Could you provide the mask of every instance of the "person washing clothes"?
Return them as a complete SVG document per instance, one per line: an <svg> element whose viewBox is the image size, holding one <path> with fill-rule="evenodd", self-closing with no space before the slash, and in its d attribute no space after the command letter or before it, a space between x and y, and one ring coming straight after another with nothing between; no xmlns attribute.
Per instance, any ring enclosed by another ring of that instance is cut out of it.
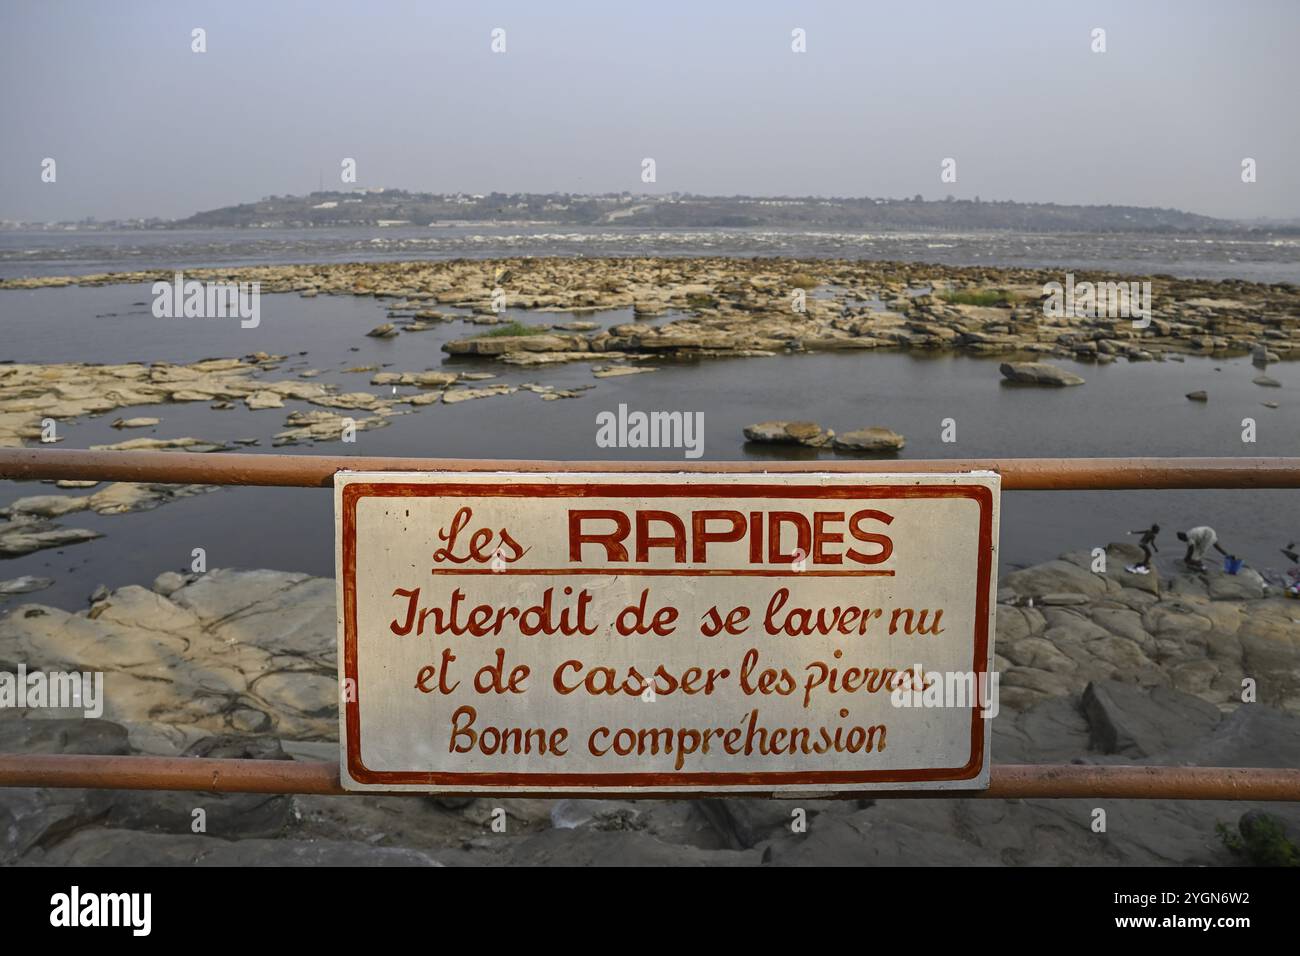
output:
<svg viewBox="0 0 1300 956"><path fill-rule="evenodd" d="M1189 567L1198 571L1205 571L1204 556L1211 547L1226 557L1235 561L1235 555L1228 554L1218 543L1217 533L1210 526L1197 526L1186 531L1177 533L1177 538L1189 545L1183 562Z"/></svg>

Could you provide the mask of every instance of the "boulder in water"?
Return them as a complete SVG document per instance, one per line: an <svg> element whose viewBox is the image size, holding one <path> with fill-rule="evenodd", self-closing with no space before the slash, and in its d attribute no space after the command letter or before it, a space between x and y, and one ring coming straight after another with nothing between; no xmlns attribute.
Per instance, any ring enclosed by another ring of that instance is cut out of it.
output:
<svg viewBox="0 0 1300 956"><path fill-rule="evenodd" d="M1000 365L1000 371L1005 378L1014 383L1061 387L1084 384L1085 380L1078 375L1048 363L1036 362L1005 362Z"/></svg>
<svg viewBox="0 0 1300 956"><path fill-rule="evenodd" d="M750 442L777 444L795 444L813 447L821 447L833 439L834 431L824 430L816 423L805 421L767 421L747 426L743 430L745 438Z"/></svg>
<svg viewBox="0 0 1300 956"><path fill-rule="evenodd" d="M866 428L842 434L834 438L834 448L838 451L863 452L896 452L905 446L905 436L879 425Z"/></svg>

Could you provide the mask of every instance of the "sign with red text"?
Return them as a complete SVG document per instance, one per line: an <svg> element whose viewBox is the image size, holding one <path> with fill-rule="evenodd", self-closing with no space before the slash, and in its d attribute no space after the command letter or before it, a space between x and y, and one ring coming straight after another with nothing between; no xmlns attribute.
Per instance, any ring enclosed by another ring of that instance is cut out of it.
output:
<svg viewBox="0 0 1300 956"><path fill-rule="evenodd" d="M991 672L1000 483L992 473L945 475L572 473L386 473L339 473L335 481L339 607L341 775L346 788L454 793L797 793L986 787L997 682Z"/></svg>

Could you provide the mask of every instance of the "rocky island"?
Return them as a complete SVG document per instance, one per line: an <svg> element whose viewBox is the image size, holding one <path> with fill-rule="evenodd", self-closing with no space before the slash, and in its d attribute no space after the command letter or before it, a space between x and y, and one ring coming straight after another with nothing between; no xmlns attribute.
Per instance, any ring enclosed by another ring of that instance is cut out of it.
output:
<svg viewBox="0 0 1300 956"><path fill-rule="evenodd" d="M1099 362L1254 352L1280 359L1300 355L1300 290L1292 284L1150 276L1153 316L1148 324L1122 317L1050 316L1047 286L1063 278L1059 271L833 260L739 259L553 259L264 266L192 270L186 277L205 282L258 282L262 292L373 297L383 302L394 321L384 334L422 331L430 321L446 321L437 306L463 307L489 320L506 309L539 313L590 313L630 308L636 319L683 313L672 321L651 324L636 321L589 332L527 327L518 335L471 336L448 344L449 354L486 356L527 364L628 355L665 357L770 355L790 351L882 349L953 350L976 354L1078 357ZM144 271L2 280L0 290L171 281L171 273ZM1078 280L1128 282L1132 277L1081 274Z"/></svg>

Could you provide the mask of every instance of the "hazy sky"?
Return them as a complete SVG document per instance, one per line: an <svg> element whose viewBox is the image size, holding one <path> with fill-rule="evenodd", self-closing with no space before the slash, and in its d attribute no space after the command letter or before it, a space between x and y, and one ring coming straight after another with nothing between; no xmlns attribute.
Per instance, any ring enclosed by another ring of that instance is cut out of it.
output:
<svg viewBox="0 0 1300 956"><path fill-rule="evenodd" d="M1300 106L1296 105L1300 4L1294 0L1127 0L1123 2L757 2L424 2L90 2L4 0L0 8L0 218L34 220L180 215L260 197L338 185L342 158L356 158L359 184L437 191L603 191L911 196L1170 206L1222 217L1300 217ZM940 183L940 163L947 156L957 160L957 183ZM656 159L657 183L641 183L641 160ZM207 53L190 52L194 27L206 29ZM1257 160L1257 182L1241 182L1242 158ZM791 52L791 30L805 29L807 53ZM491 30L505 29L506 53L491 52ZM1106 53L1092 53L1092 29L1105 28ZM57 162L57 182L40 181L45 157Z"/></svg>

